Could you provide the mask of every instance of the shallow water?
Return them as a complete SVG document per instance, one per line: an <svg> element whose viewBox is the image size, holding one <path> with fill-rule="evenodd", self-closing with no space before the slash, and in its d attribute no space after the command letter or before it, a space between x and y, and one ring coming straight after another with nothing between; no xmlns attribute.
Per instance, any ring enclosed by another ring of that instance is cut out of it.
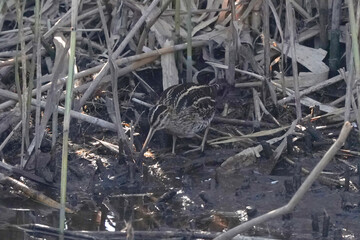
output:
<svg viewBox="0 0 360 240"><path fill-rule="evenodd" d="M224 175L217 173L218 163L234 152L221 152L213 150L198 158L190 160L181 156L173 157L168 155L156 160L149 160L145 163L144 172L139 182L134 183L132 187L125 185L119 186L120 175L114 172L112 167L108 165L109 172L103 172L101 176L95 180L78 178L78 184L75 177L70 177L71 191L68 200L73 204L72 208L76 210L76 214L67 214L66 226L68 230L77 231L102 231L115 232L124 231L130 223L135 231L190 230L199 230L211 232L220 232L226 229L231 228L247 220L282 206L290 200L291 196L285 192L284 182L293 179L292 168L286 165L279 165L272 175L263 175L253 169L245 169L236 171L231 174ZM320 239L322 234L324 211L330 218L329 238L333 240L334 234L342 234L344 239L358 239L360 231L358 225L360 217L360 209L358 205L358 194L346 192L342 189L335 189L315 183L296 208L293 213L286 217L274 219L253 229L245 234L284 239ZM1 220L0 239L39 239L34 236L50 239L58 239L42 229L43 233L38 229L35 234L30 232L26 233L14 227L33 223L42 224L57 228L59 224L58 210L47 207L24 197L17 197L10 193L0 196ZM312 230L312 218L314 214L318 216L319 222L319 232ZM46 189L45 193L56 199L58 194L56 189ZM84 181L89 183L85 191L78 192L74 190L78 186L84 187ZM1 189L5 194L8 189ZM310 162L317 162L313 158Z"/></svg>

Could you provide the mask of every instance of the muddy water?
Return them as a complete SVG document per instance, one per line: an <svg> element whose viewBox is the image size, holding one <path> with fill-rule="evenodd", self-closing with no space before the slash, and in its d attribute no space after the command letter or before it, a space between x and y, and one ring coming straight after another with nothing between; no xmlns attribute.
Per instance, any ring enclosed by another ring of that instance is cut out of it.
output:
<svg viewBox="0 0 360 240"><path fill-rule="evenodd" d="M285 191L284 183L292 179L292 168L284 164L278 166L272 175L263 175L253 169L244 169L225 176L218 174L217 169L220 163L228 156L234 154L234 150L221 152L213 150L195 159L190 159L183 157L164 156L160 159L146 161L143 175L130 187L125 184L119 186L119 174L111 173L94 173L91 179L78 179L70 175L71 189L69 199L77 213L67 215L67 229L75 231L83 230L90 231L106 231L111 232L125 230L129 223L135 230L155 231L164 230L200 230L212 232L219 232L237 225L242 222L277 208L287 203L292 196ZM360 213L358 193L345 192L342 188L332 188L315 183L305 197L290 215L275 219L253 229L244 234L285 239L321 239L325 212L330 219L329 239L334 239L334 235L341 235L346 239L358 239L360 231L359 227ZM53 227L58 227L58 211L47 207L21 196L17 197L12 194L3 194L0 198L1 218L0 239L35 239L34 236L49 239L57 239L47 231L33 233L20 230L14 226L22 226L33 223L42 224ZM83 187L86 180L89 186L83 191L79 192L75 190L79 185ZM56 199L57 194L55 189L46 189L47 193ZM318 219L319 230L313 230L314 216ZM3 188L1 192L5 193L10 190ZM107 169L112 169L110 164Z"/></svg>

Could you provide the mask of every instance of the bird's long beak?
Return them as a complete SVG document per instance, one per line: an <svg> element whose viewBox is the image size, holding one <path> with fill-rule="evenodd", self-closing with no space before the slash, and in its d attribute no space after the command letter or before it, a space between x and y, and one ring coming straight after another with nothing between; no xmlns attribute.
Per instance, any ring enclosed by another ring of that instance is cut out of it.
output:
<svg viewBox="0 0 360 240"><path fill-rule="evenodd" d="M140 152L140 155L138 156L142 157L146 150L148 144L152 138L154 134L157 131L153 128L149 128L151 129L149 131L146 139Z"/></svg>

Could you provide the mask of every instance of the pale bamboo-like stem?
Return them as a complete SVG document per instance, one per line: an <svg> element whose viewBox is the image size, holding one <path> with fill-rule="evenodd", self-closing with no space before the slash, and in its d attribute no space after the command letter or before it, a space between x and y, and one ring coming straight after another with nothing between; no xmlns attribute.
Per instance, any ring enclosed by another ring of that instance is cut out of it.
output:
<svg viewBox="0 0 360 240"><path fill-rule="evenodd" d="M341 6L342 2L340 1L333 1L332 12L331 28L330 33L330 37L329 58L329 64L330 72L335 72L338 70L340 59L340 50L339 48L340 44L339 39L340 41L340 35L341 33L339 29L340 25L341 11ZM326 31L320 30L320 35L322 32L326 33ZM321 26L320 29L322 29Z"/></svg>
<svg viewBox="0 0 360 240"><path fill-rule="evenodd" d="M191 14L191 1L193 0L186 0L187 7L188 13L186 22L187 24L187 51L186 70L186 82L191 82L192 80L192 39L191 35L192 31Z"/></svg>
<svg viewBox="0 0 360 240"><path fill-rule="evenodd" d="M40 48L41 50L40 26L40 20L41 16L40 7L40 0L35 0L35 20L34 29L35 27L34 38L33 49L34 51L32 64L31 71L35 71L35 60L36 62L36 100L38 104L41 99L41 53ZM41 139L40 141L40 109L40 105L36 105L35 122L35 145L37 146L35 149L35 168L37 172L39 170L38 163L38 156ZM30 93L28 96L28 103L29 115L31 110L31 104L32 96ZM30 73L30 82L32 82L32 77L35 73ZM33 89L29 85L29 90ZM36 56L35 54L36 51Z"/></svg>
<svg viewBox="0 0 360 240"><path fill-rule="evenodd" d="M360 58L359 47L358 36L359 32L358 31L360 20L360 5L359 1L357 7L356 20L355 17L353 0L348 0L349 18L350 22L350 26L352 43L352 49L354 58L355 70L355 82L359 83L358 82L360 79ZM353 108L355 111L357 122L358 126L360 123L360 115L359 111L356 111L360 106L360 89L359 84L356 84L357 106L354 104ZM359 135L360 137L360 132Z"/></svg>
<svg viewBox="0 0 360 240"><path fill-rule="evenodd" d="M175 0L175 41L173 41L177 44L179 42L180 36L180 23L181 25L180 16L180 0Z"/></svg>
<svg viewBox="0 0 360 240"><path fill-rule="evenodd" d="M292 67L294 80L295 102L296 108L296 113L297 119L301 119L302 115L301 108L299 90L299 85L298 70L296 54L295 45L295 27L294 20L293 9L291 5L294 2L291 0L290 1L286 1L286 16L288 25L288 29L290 36L290 47L292 63Z"/></svg>
<svg viewBox="0 0 360 240"><path fill-rule="evenodd" d="M62 234L64 233L65 221L65 214L66 196L67 178L68 156L68 143L70 124L70 113L72 100L74 71L75 61L76 35L77 24L78 4L79 2L76 0L72 0L72 4L71 9L72 10L71 17L71 23L70 46L70 51L68 71L68 78L66 86L65 112L64 117L63 132L62 155L61 178L60 201L61 206L60 210L59 229Z"/></svg>
<svg viewBox="0 0 360 240"><path fill-rule="evenodd" d="M354 57L355 71L356 75L355 75L357 80L358 79L360 74L360 57L359 52L358 33L358 26L356 26L355 15L354 9L354 5L353 0L347 0L348 4L349 18L351 30L352 44Z"/></svg>
<svg viewBox="0 0 360 240"><path fill-rule="evenodd" d="M23 13L25 2L22 7L21 4L20 0L16 0L16 12L18 24L19 31L18 33L20 41L21 53L22 78L22 104L21 108L22 124L22 129L21 152L21 166L23 167L25 164L25 158L24 151L25 153L25 148L29 143L29 136L27 131L25 130L28 130L28 122L27 111L26 106L27 106L26 102L28 90L27 85L27 76L26 78L27 73L25 47L25 42L23 28Z"/></svg>

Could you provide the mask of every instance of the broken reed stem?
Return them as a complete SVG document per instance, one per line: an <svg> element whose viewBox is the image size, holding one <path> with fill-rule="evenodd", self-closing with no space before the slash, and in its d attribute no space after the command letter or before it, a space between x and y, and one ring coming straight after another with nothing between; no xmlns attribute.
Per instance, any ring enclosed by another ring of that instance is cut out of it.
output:
<svg viewBox="0 0 360 240"><path fill-rule="evenodd" d="M123 65L127 63L133 63L119 70L118 74L121 76L121 74L125 74L153 61L155 57L165 54L186 49L188 44L184 43L169 47L166 47L148 52L128 57L124 58L117 59L115 62L118 66ZM100 65L84 70L74 75L74 79L82 78L98 72L103 68L105 64ZM89 88L89 85L91 85L91 81L74 89L75 91L80 92L80 89L84 89L81 92ZM196 41L191 44L195 47L199 47L208 44L204 41ZM43 76L41 81L48 81L52 82L51 79L54 74L48 76ZM51 82L41 87L41 92L45 91L49 89L51 85ZM57 83L58 84L64 83L67 79L67 77L58 80ZM32 90L32 95L36 95L36 90Z"/></svg>
<svg viewBox="0 0 360 240"><path fill-rule="evenodd" d="M338 75L333 77L329 79L312 86L303 90L299 92L299 97L310 94L311 93L317 91L321 89L337 82L344 79L344 77L340 74ZM295 94L293 94L289 96L282 99L278 101L278 104L281 105L286 103L294 99L295 99ZM347 74L346 72L345 74Z"/></svg>
<svg viewBox="0 0 360 240"><path fill-rule="evenodd" d="M57 133L58 123L57 117L58 113L56 106L58 105L59 93L59 87L56 80L59 76L62 70L61 64L57 64L53 69L53 73L51 82L51 86L48 92L45 106L45 110L41 119L39 128L37 132L35 137L30 144L27 150L28 155L32 155L31 154L35 146L36 152L40 147L41 142L45 133L45 129L51 116L52 116L52 145L55 146ZM62 63L64 60L70 46L70 42L68 40L60 56L56 56L59 58L59 62ZM38 79L40 90L40 92L35 93L40 96L36 100L36 108L41 108L41 80ZM31 99L32 105L35 100ZM61 89L64 84L60 84Z"/></svg>
<svg viewBox="0 0 360 240"><path fill-rule="evenodd" d="M71 117L84 121L89 123L98 125L99 126L110 130L115 131L115 126L114 124L101 119L97 118L78 112L71 110L70 113ZM0 96L6 97L15 100L17 100L17 94L6 90L0 89ZM65 114L65 110L63 107L57 106L59 113ZM42 108L45 108L46 104L46 102L41 100L40 104ZM36 101L34 98L32 101L32 105L36 105Z"/></svg>
<svg viewBox="0 0 360 240"><path fill-rule="evenodd" d="M126 139L128 139L121 124L122 120L120 113L120 107L118 93L118 80L117 67L114 63L113 54L110 37L108 32L106 20L103 12L100 0L97 0L97 4L98 6L101 19L103 25L106 42L107 47L108 51L108 61L110 69L110 73L112 81L112 85L113 103L115 115L116 122L115 126L117 131L117 135L119 147L119 154L123 154L122 153L121 149L125 150L125 153L129 156L133 155L132 154L130 142Z"/></svg>
<svg viewBox="0 0 360 240"><path fill-rule="evenodd" d="M253 99L254 105L255 121L256 121L260 122L261 120L261 115L259 103L260 97L259 99L258 92L253 88L252 87Z"/></svg>
<svg viewBox="0 0 360 240"><path fill-rule="evenodd" d="M14 57L9 59L5 61L0 61L0 67L8 66L10 65L14 65L17 58L21 59L23 58L16 53ZM27 60L31 58L32 57L32 53L25 55L25 60ZM41 54L45 54L47 50L43 49L41 50ZM18 50L15 51L18 52Z"/></svg>
<svg viewBox="0 0 360 240"><path fill-rule="evenodd" d="M144 53L123 58L119 58L114 62L119 66L129 63L135 62L140 60L145 59L156 56L159 56L163 54L171 53L171 52L183 50L187 48L187 43L182 43L184 44L179 44L174 46L168 47L166 47L148 52ZM84 70L74 75L74 79L78 79L81 78L97 73L103 68L105 64L100 64L100 65ZM205 41L195 41L192 43L193 47L198 47L206 45L208 43ZM48 90L50 87L51 83L49 83L41 87L42 92ZM50 81L52 76L52 75L48 76L43 76L42 78L42 82L45 81ZM61 79L60 80L59 78L58 83L65 82L67 78L66 77ZM36 90L32 90L32 95L36 95ZM18 93L22 91L17 91ZM14 63L16 63L15 60ZM0 66L1 68L1 63Z"/></svg>
<svg viewBox="0 0 360 240"><path fill-rule="evenodd" d="M288 29L290 37L289 44L290 42L290 50L292 55L291 60L292 58L292 68L294 81L295 101L296 109L296 113L297 119L301 119L302 115L301 108L299 90L299 85L298 70L296 54L295 45L295 27L293 11L292 5L293 1L286 1L286 16Z"/></svg>
<svg viewBox="0 0 360 240"><path fill-rule="evenodd" d="M147 37L151 27L153 26L158 19L167 8L172 1L173 0L166 0L166 1L162 6L159 13L148 22L146 24L142 32L139 40L138 45L136 52L136 54L140 54L141 53Z"/></svg>
<svg viewBox="0 0 360 240"><path fill-rule="evenodd" d="M92 124L95 124L101 127L114 131L116 131L115 125L114 124L101 119L90 116L73 110L70 111L71 117L75 118L79 120L85 121ZM153 62L157 57L149 57L136 62L126 67L119 70L118 75L120 76L124 74L128 73L140 67L149 63ZM6 90L0 89L0 96L1 96L14 100L18 101L18 97L17 94ZM82 85L81 86L73 90L77 90L80 92L87 88L90 84L90 83ZM63 107L57 105L57 109L60 113L64 114L65 111ZM42 108L45 108L47 103L45 101L41 101L40 104ZM36 106L36 100L32 98L32 104ZM31 152L33 150L27 150Z"/></svg>
<svg viewBox="0 0 360 240"><path fill-rule="evenodd" d="M238 234L247 230L252 227L267 221L274 218L288 213L292 211L312 185L314 181L318 178L322 171L332 159L345 142L349 134L352 127L350 122L345 122L342 128L338 138L325 154L319 162L314 168L294 195L288 203L284 206L277 209L271 211L261 216L255 218L229 230L226 232L216 237L215 240L223 240L232 238Z"/></svg>
<svg viewBox="0 0 360 240"><path fill-rule="evenodd" d="M63 27L69 25L71 20L70 17L71 13L71 9L67 12L57 21L56 22L42 37L46 40L50 37L61 27ZM94 15L98 13L98 8L96 7L94 8L89 10L81 15L78 16L78 21L80 21ZM104 6L103 8L105 8Z"/></svg>
<svg viewBox="0 0 360 240"><path fill-rule="evenodd" d="M116 62L116 64L120 65L133 62L132 64L123 68L118 71L118 77L128 73L136 69L152 62L160 55L186 49L187 44L187 43L176 45L175 46L167 47L141 54L119 59ZM113 123L108 122L101 119L96 118L71 110L71 117L97 125L101 127L106 128L110 130L115 131L115 127ZM49 90L51 88L53 81L56 85L63 84L67 79L67 77L59 79L55 81L56 77L55 72L53 74L47 77L43 77L42 80L46 79L51 82L40 87L42 92ZM83 77L88 76L97 72L104 66L104 64L79 72L74 75L74 79L82 78ZM0 89L0 95L12 99L2 104L7 103L11 101L21 101L21 90L16 90L19 93L17 98L16 94L5 90ZM75 92L82 92L89 88L91 81L74 89ZM204 45L207 43L204 41L197 41L193 43L193 47L199 47ZM55 109L63 114L64 112L64 108L59 106ZM40 106L45 109L46 103L47 102L41 101ZM32 152L34 145L30 144L30 147L28 148L28 152ZM18 68L15 67L15 80L19 80L16 73ZM35 100L32 100L32 104L36 106L40 104L36 104ZM32 95L36 95L36 90L32 90ZM104 79L103 83L108 82L108 79ZM20 89L20 83L15 85ZM63 95L60 99L64 99ZM15 61L15 66L17 63Z"/></svg>
<svg viewBox="0 0 360 240"><path fill-rule="evenodd" d="M297 12L305 18L307 19L311 19L313 17L304 9L303 9L301 5L295 1L291 0L289 1L293 4L292 5Z"/></svg>
<svg viewBox="0 0 360 240"><path fill-rule="evenodd" d="M157 5L160 1L161 0L154 0L149 6L143 14L123 40L119 46L110 57L112 57L113 60L117 58L125 48L129 42L134 36L138 30L143 24L149 15L152 11ZM106 62L92 83L82 96L79 102L79 104L76 110L79 110L81 106L83 106L87 100L93 93L96 89L98 85L103 78L107 73L109 69L109 62Z"/></svg>
<svg viewBox="0 0 360 240"><path fill-rule="evenodd" d="M20 127L21 123L21 119L20 122L14 127L10 133L0 145L0 152L2 151L11 138L14 134L16 130Z"/></svg>

